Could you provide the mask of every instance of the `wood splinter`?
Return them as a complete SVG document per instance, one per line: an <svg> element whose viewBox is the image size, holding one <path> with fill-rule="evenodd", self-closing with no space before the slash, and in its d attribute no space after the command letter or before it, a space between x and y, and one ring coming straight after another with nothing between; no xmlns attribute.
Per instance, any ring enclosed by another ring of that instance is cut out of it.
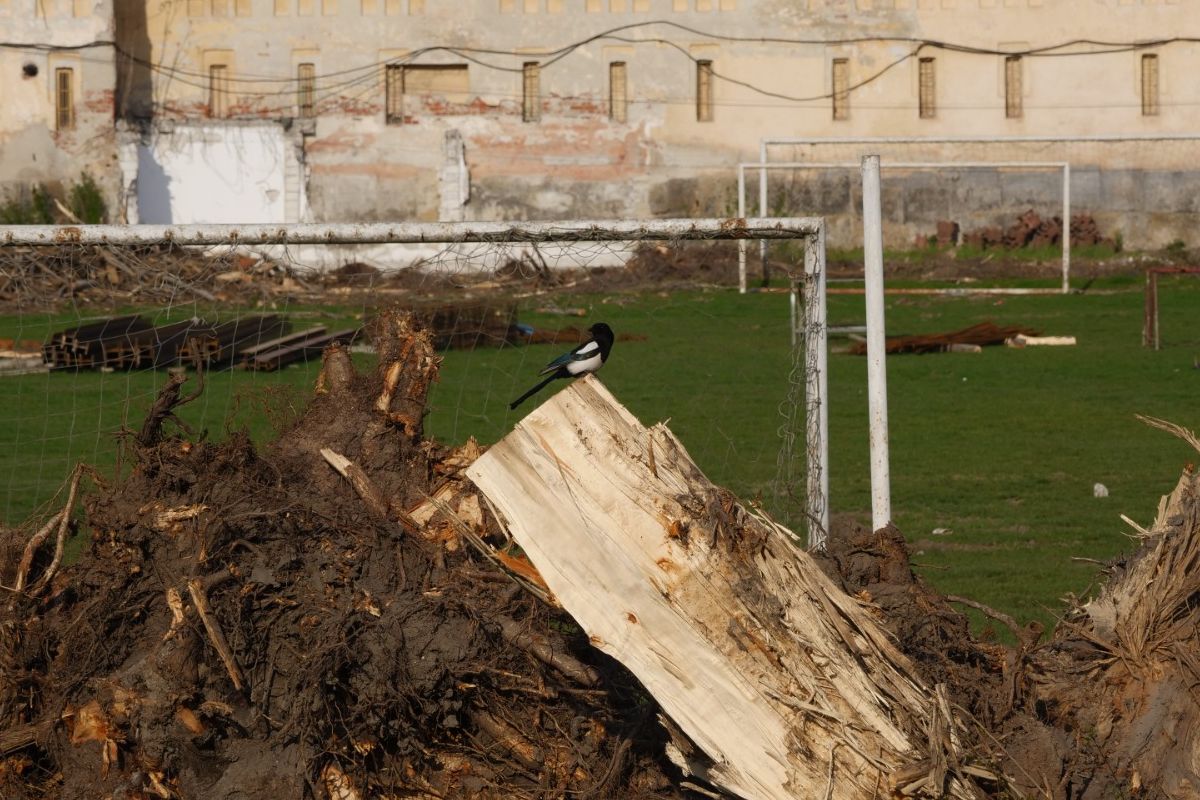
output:
<svg viewBox="0 0 1200 800"><path fill-rule="evenodd" d="M199 579L192 579L187 582L189 594L206 631L224 665L235 688L240 692L244 687L244 680L238 665L224 635L212 614L208 604L203 584Z"/></svg>

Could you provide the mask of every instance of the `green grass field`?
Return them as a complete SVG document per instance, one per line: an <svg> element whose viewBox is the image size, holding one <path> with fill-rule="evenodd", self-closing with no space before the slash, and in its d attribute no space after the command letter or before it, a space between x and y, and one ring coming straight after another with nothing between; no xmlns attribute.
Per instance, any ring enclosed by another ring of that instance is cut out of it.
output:
<svg viewBox="0 0 1200 800"><path fill-rule="evenodd" d="M1164 350L1151 352L1141 348L1142 300L1138 281L1128 278L1097 281L1084 296L888 297L888 334L943 332L986 320L1079 337L1079 346L892 357L888 364L893 513L923 574L940 589L977 599L1026 620L1052 621L1062 595L1088 591L1097 567L1071 558L1106 559L1132 546L1121 512L1145 524L1186 463L1198 457L1187 445L1134 419L1135 412L1163 417L1191 428L1200 427L1197 314L1200 310L1200 280L1164 279L1160 288ZM587 320L602 320L642 341L619 341L600 378L645 423L666 419L710 477L746 498L769 497L776 465L790 357L785 296L720 290L674 293L608 293L554 297L560 305L587 308ZM14 524L48 501L77 458L112 469L119 427L136 428L166 373L58 374L0 378L0 519ZM562 348L540 346L447 353L426 424L428 433L451 444L472 435L486 443L502 437L520 417L506 403L534 381L538 369ZM220 373L210 375L205 395L182 414L188 422L214 439L243 426L262 441L297 415L316 375L315 364L274 374ZM869 477L866 424L865 358L836 353L830 356L831 500L832 511L869 522ZM0 336L38 339L76 319L69 313L60 317L0 317ZM862 296L831 296L828 318L833 325L862 324ZM351 321L362 309L290 309L335 325ZM538 313L535 306L521 312L521 321L550 328L582 321ZM549 388L519 411L527 412L562 384ZM1109 487L1109 498L1093 498L1096 481ZM931 536L934 528L952 529L949 536Z"/></svg>

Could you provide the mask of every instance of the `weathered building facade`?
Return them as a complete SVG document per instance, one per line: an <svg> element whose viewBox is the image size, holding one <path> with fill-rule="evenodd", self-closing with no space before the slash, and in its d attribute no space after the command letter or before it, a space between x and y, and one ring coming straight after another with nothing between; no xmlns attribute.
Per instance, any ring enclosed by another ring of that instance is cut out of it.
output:
<svg viewBox="0 0 1200 800"><path fill-rule="evenodd" d="M85 172L114 194L118 185L114 124L115 64L111 45L115 32L112 0L0 0L0 139L0 202L14 198L39 184L54 188L77 182Z"/></svg>
<svg viewBox="0 0 1200 800"><path fill-rule="evenodd" d="M786 145L769 148L770 159L847 162L870 150L894 161L1071 161L1073 203L1139 247L1188 238L1195 219L1200 117L1200 44L1169 40L1200 24L1199 0L399 0L164 0L117 3L109 73L115 72L115 117L123 121L119 150L131 221L238 221L563 218L730 214L736 210L736 163L757 160L762 137L846 138L1040 137L1038 142ZM1055 214L1061 199L1060 176L1048 170L955 170L890 172L884 184L889 239L901 243L949 214L966 224L1004 220L1030 206ZM858 194L853 170L772 173L771 212L824 214L847 222L834 231L852 242ZM0 0L14 19L32 0ZM108 5L96 1L93 20Z"/></svg>

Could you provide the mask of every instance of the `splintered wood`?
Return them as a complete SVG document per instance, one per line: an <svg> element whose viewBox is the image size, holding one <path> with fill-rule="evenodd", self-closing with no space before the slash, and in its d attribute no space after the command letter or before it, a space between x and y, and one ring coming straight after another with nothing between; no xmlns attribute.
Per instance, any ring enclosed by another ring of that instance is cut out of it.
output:
<svg viewBox="0 0 1200 800"><path fill-rule="evenodd" d="M904 791L971 798L973 790L940 765L915 781L911 767L923 761L955 763L956 753L945 753L957 727L864 606L834 585L780 527L745 510L703 476L674 435L662 424L646 429L591 375L553 396L466 470L562 604L586 630L595 646L618 659L642 681L677 727L695 746L676 747L685 768L728 792L747 798L869 798ZM895 776L908 772L907 786L895 786ZM941 727L934 742L930 730Z"/></svg>

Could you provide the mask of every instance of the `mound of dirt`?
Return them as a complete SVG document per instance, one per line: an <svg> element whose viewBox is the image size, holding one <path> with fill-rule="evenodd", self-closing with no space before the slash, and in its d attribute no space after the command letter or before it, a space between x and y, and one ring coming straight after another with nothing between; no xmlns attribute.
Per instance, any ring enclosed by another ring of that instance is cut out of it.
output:
<svg viewBox="0 0 1200 800"><path fill-rule="evenodd" d="M0 726L12 735L0 741L0 797L147 796L202 798L355 797L677 797L659 756L662 736L640 687L622 670L590 649L569 618L541 603L477 553L426 539L378 514L325 460L322 450L335 450L359 466L389 505L409 509L430 495L454 468L455 457L421 435L425 393L439 366L428 333L410 328L408 317L384 315L375 332L382 368L375 374L357 374L340 347L328 352L318 391L305 415L275 444L259 453L242 437L215 446L168 431L171 410L183 402L175 380L129 448L135 466L127 479L89 498L85 512L92 545L79 562L40 585L46 560L32 564L28 592L8 594L0 619ZM5 558L3 583L15 580Z"/></svg>

